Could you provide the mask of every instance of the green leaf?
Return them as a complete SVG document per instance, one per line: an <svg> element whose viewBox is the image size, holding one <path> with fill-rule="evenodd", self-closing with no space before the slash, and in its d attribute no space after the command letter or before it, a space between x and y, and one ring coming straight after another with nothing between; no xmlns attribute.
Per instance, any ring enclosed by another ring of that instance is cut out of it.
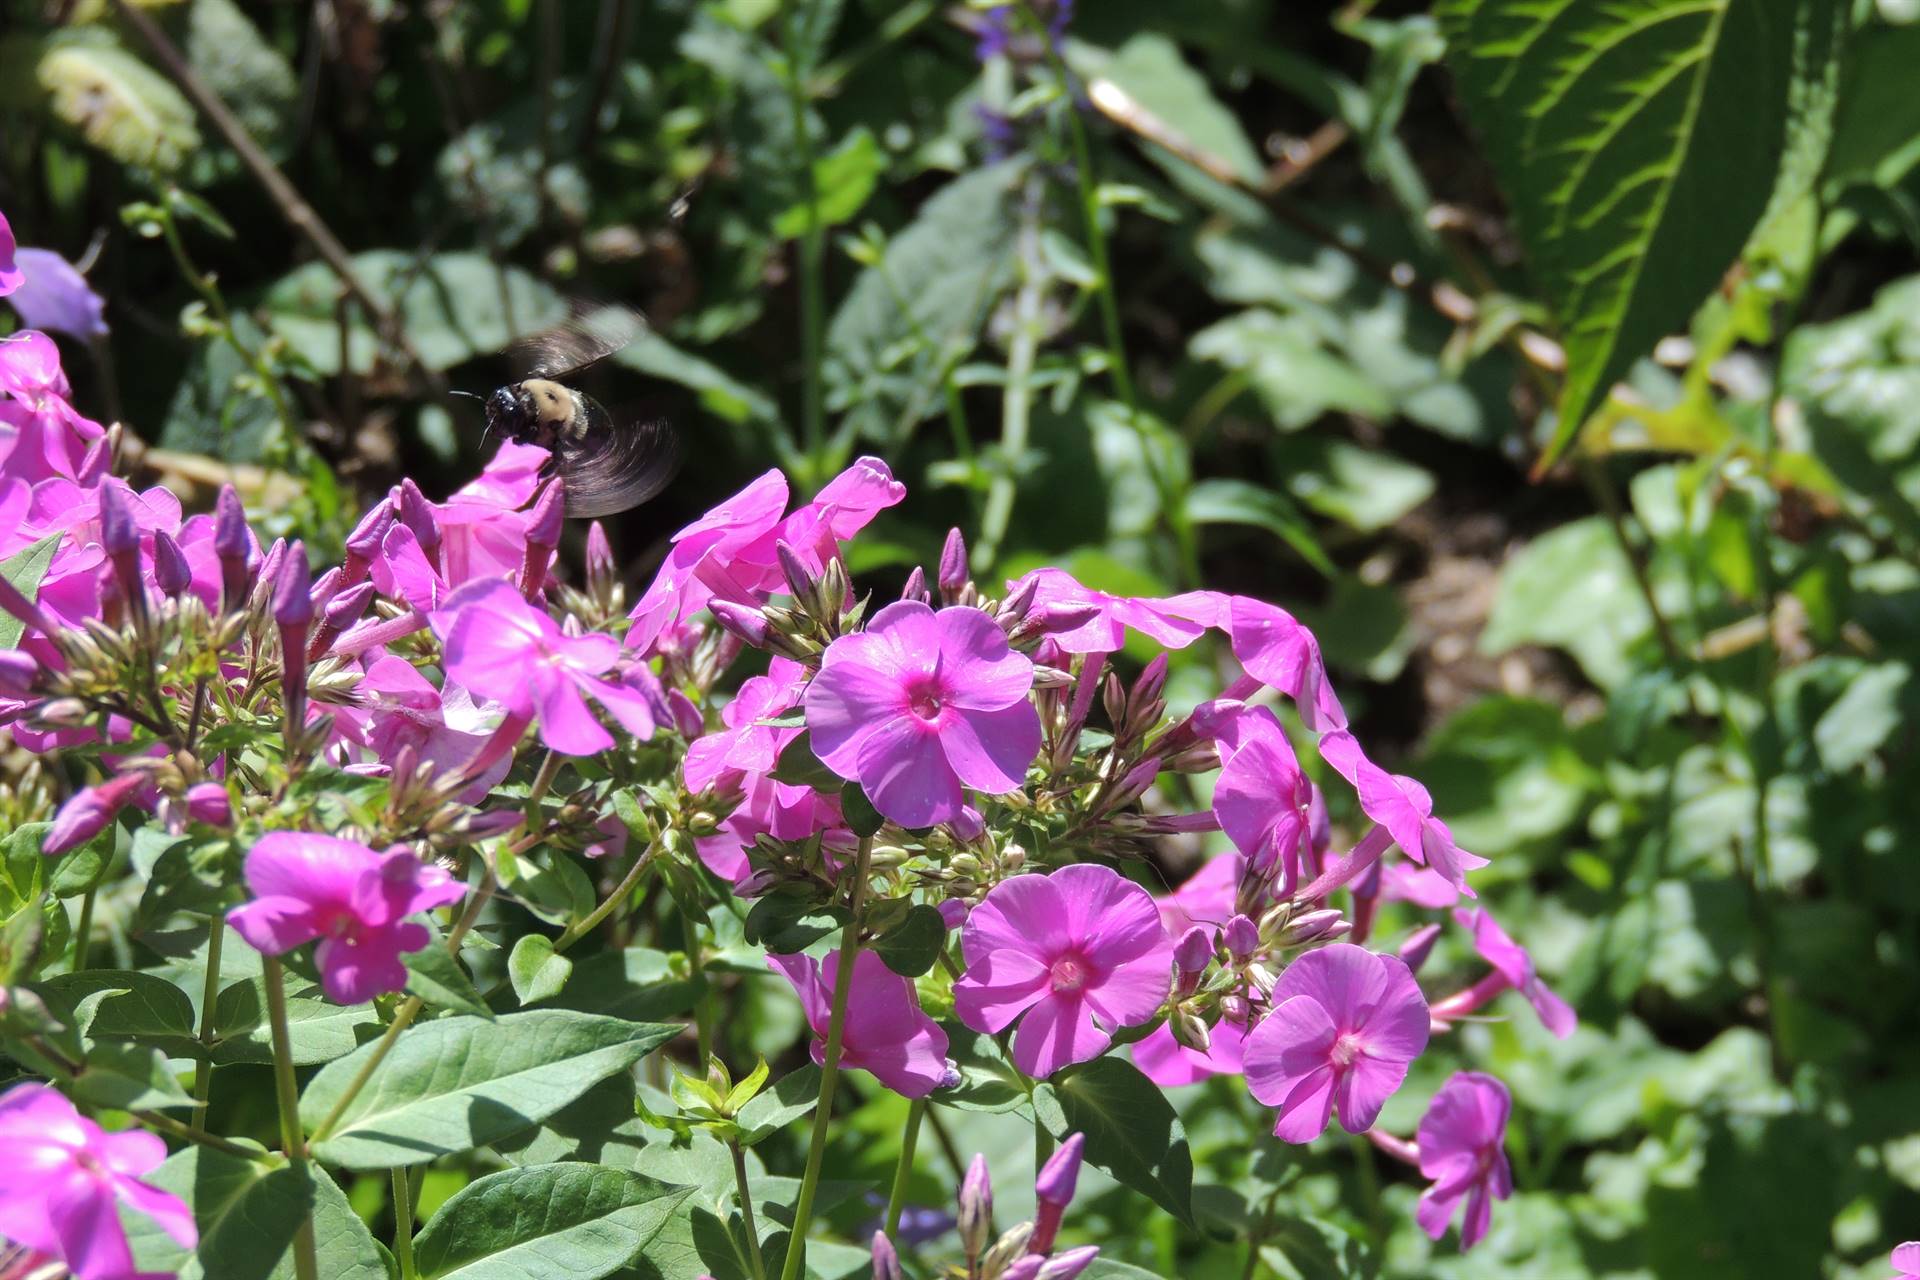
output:
<svg viewBox="0 0 1920 1280"><path fill-rule="evenodd" d="M673 958L666 953L648 948L633 947L618 951L600 952L576 963L565 990L550 1001L556 1007L636 1021L654 1021L689 1012L703 989L703 983L676 969Z"/></svg>
<svg viewBox="0 0 1920 1280"><path fill-rule="evenodd" d="M1479 644L1483 653L1497 654L1526 643L1560 646L1574 654L1590 678L1603 687L1611 687L1629 674L1628 648L1651 632L1651 617L1634 581L1632 569L1603 517L1591 516L1562 525L1530 543L1502 569L1497 594Z"/></svg>
<svg viewBox="0 0 1920 1280"><path fill-rule="evenodd" d="M380 1032L381 1020L371 1005L341 1006L323 998L316 987L288 993L286 1004L290 1055L295 1066L313 1066L341 1058ZM273 1046L262 979L243 979L221 990L216 1002L213 1060L216 1064L249 1063L265 1064L273 1062Z"/></svg>
<svg viewBox="0 0 1920 1280"><path fill-rule="evenodd" d="M291 1243L297 1223L311 1212L319 1274L327 1280L391 1280L384 1254L340 1188L318 1165L303 1169L251 1160L189 1145L142 1179L186 1201L192 1209L200 1240L192 1252L176 1244L151 1218L125 1205L120 1213L138 1269L178 1275L179 1280L294 1280L295 1272Z"/></svg>
<svg viewBox="0 0 1920 1280"><path fill-rule="evenodd" d="M1085 1159L1124 1185L1145 1195L1184 1222L1193 1222L1191 1202L1193 1166L1185 1131L1163 1091L1130 1063L1110 1056L1069 1069L1038 1086L1034 1094L1035 1117L1059 1140L1077 1131L1085 1135Z"/></svg>
<svg viewBox="0 0 1920 1280"><path fill-rule="evenodd" d="M1208 79L1188 65L1172 40L1155 32L1132 35L1111 57L1101 58L1097 50L1074 49L1076 70L1112 81L1136 103L1179 138L1219 162L1241 181L1257 186L1265 179L1265 165L1233 112L1215 96ZM1153 153L1164 165L1186 167L1186 162L1155 146Z"/></svg>
<svg viewBox="0 0 1920 1280"><path fill-rule="evenodd" d="M744 1145L751 1146L778 1132L815 1109L820 1085L820 1069L812 1064L807 1064L783 1077L771 1090L757 1094L737 1111L736 1122L741 1130L740 1142Z"/></svg>
<svg viewBox="0 0 1920 1280"><path fill-rule="evenodd" d="M820 761L811 746L810 731L804 730L782 749L771 776L774 780L790 786L806 786L823 793L836 794L841 790L843 780Z"/></svg>
<svg viewBox="0 0 1920 1280"><path fill-rule="evenodd" d="M30 602L37 602L39 588L49 568L63 535L56 532L40 539L0 562L0 574ZM17 646L25 628L25 623L11 614L0 610L0 648L10 649Z"/></svg>
<svg viewBox="0 0 1920 1280"><path fill-rule="evenodd" d="M34 72L40 88L48 95L53 113L82 134L88 142L123 163L164 173L177 169L201 144L192 106L168 79L142 62L104 30L68 31L49 41Z"/></svg>
<svg viewBox="0 0 1920 1280"><path fill-rule="evenodd" d="M693 1191L692 1187L674 1186L631 1172L573 1162L510 1169L480 1178L454 1194L426 1224L415 1240L415 1263L424 1280L524 1280L537 1276L565 1276L580 1280L596 1280L634 1262Z"/></svg>
<svg viewBox="0 0 1920 1280"><path fill-rule="evenodd" d="M191 0L183 52L196 73L231 108L250 136L277 156L283 153L299 92L298 80L291 65L233 0Z"/></svg>
<svg viewBox="0 0 1920 1280"><path fill-rule="evenodd" d="M819 200L813 215L821 228L836 226L853 218L869 199L885 166L885 156L873 134L863 126L856 126L833 150L815 161L814 168ZM810 217L807 205L802 201L782 211L775 220L774 233L780 239L794 239L806 233Z"/></svg>
<svg viewBox="0 0 1920 1280"><path fill-rule="evenodd" d="M805 897L771 892L755 902L745 919L745 937L748 942L763 946L778 954L791 954L801 951L844 925L846 912L843 908L820 908Z"/></svg>
<svg viewBox="0 0 1920 1280"><path fill-rule="evenodd" d="M1273 459L1289 490L1305 506L1363 532L1373 532L1393 524L1434 493L1435 479L1429 472L1382 449L1366 449L1343 440L1304 433L1275 442Z"/></svg>
<svg viewBox="0 0 1920 1280"><path fill-rule="evenodd" d="M398 1038L388 1056L330 1131L315 1134L314 1152L319 1159L351 1168L382 1168L426 1162L440 1155L469 1150L544 1119L605 1077L624 1070L680 1032L681 1027L635 1023L559 1010L539 1010L501 1016L496 1022L460 1015L416 1026ZM370 1045L325 1066L307 1086L301 1098L301 1121L314 1133L376 1047Z"/></svg>
<svg viewBox="0 0 1920 1280"><path fill-rule="evenodd" d="M0 844L0 918L8 927L22 931L17 937L30 933L22 918L29 914L38 916L40 936L35 963L64 954L71 928L65 907L45 888L50 868L47 860L39 851L49 824L29 823L12 829ZM19 972L15 978L30 976L28 972Z"/></svg>
<svg viewBox="0 0 1920 1280"><path fill-rule="evenodd" d="M84 1068L70 1083L74 1096L95 1106L123 1110L192 1107L194 1103L171 1070L166 1055L158 1048L121 1042L98 1042L89 1047Z"/></svg>
<svg viewBox="0 0 1920 1280"><path fill-rule="evenodd" d="M1821 761L1827 769L1837 773L1856 768L1882 747L1907 720L1904 711L1912 670L1902 661L1872 665L1849 682L1845 690L1816 723L1812 736Z"/></svg>
<svg viewBox="0 0 1920 1280"><path fill-rule="evenodd" d="M508 974L515 994L522 1004L529 1004L559 995L566 985L573 968L572 961L554 951L552 939L540 934L526 934L515 943L508 960Z"/></svg>
<svg viewBox="0 0 1920 1280"><path fill-rule="evenodd" d="M840 787L840 800L847 827L858 837L872 837L879 831L885 820L874 807L859 783L854 781L847 781Z"/></svg>
<svg viewBox="0 0 1920 1280"><path fill-rule="evenodd" d="M923 903L912 906L900 923L874 942L873 948L891 971L906 977L918 977L932 970L946 941L948 927L937 908Z"/></svg>
<svg viewBox="0 0 1920 1280"><path fill-rule="evenodd" d="M97 888L105 878L112 864L118 837L118 826L110 823L107 828L85 844L52 861L50 888L56 897L68 898L81 896Z"/></svg>
<svg viewBox="0 0 1920 1280"><path fill-rule="evenodd" d="M941 1104L965 1110L988 1112L1003 1112L1016 1110L1026 1105L1030 1096L1024 1077L1009 1060L996 1039L949 1020L944 1026L949 1038L949 1055L961 1074L961 1084L940 1093Z"/></svg>
<svg viewBox="0 0 1920 1280"><path fill-rule="evenodd" d="M408 971L407 991L436 1007L491 1020L495 1015L481 997L467 972L446 947L437 926L430 921L424 921L433 935L426 947L418 951L403 954L401 958Z"/></svg>
<svg viewBox="0 0 1920 1280"><path fill-rule="evenodd" d="M1276 535L1322 573L1331 576L1335 570L1299 509L1282 494L1241 480L1214 477L1196 484L1187 492L1187 517L1195 524L1226 523L1264 529Z"/></svg>
<svg viewBox="0 0 1920 1280"><path fill-rule="evenodd" d="M1542 464L1566 447L1598 399L1664 336L1680 328L1733 262L1776 194L1783 168L1806 179L1800 118L1827 72L1838 0L1654 0L1630 6L1524 0L1442 0L1437 4L1460 94L1487 144L1539 287L1557 317L1568 360L1556 431Z"/></svg>
<svg viewBox="0 0 1920 1280"><path fill-rule="evenodd" d="M199 1056L201 1049L195 1038L194 1009L186 994L169 981L139 971L90 969L83 972L57 975L34 985L35 989L58 1005L72 1010L85 997L101 991L118 991L95 1007L88 1031L89 1036L132 1040L161 1049L174 1056Z"/></svg>

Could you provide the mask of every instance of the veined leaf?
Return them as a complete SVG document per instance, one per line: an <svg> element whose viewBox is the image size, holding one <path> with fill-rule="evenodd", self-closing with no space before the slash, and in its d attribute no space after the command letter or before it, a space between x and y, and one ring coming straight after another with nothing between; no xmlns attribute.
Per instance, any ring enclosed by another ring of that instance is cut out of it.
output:
<svg viewBox="0 0 1920 1280"><path fill-rule="evenodd" d="M0 562L0 574L30 601L37 601L38 592L63 535L55 532L33 543ZM17 647L25 628L25 623L8 613L0 612L0 649Z"/></svg>
<svg viewBox="0 0 1920 1280"><path fill-rule="evenodd" d="M663 1228L695 1188L667 1184L639 1174L577 1161L506 1170L483 1177L455 1193L425 1226L415 1244L420 1274L433 1280L514 1280L537 1275L562 1275L587 1280L606 1275L632 1262Z"/></svg>
<svg viewBox="0 0 1920 1280"><path fill-rule="evenodd" d="M36 67L36 79L50 100L53 114L80 131L89 143L124 163L170 173L201 145L193 108L170 81L134 56L104 31L91 30L66 34L49 42Z"/></svg>
<svg viewBox="0 0 1920 1280"><path fill-rule="evenodd" d="M1436 6L1467 112L1485 137L1539 287L1556 315L1568 358L1558 424L1542 466L1563 450L1599 397L1664 336L1682 325L1734 261L1765 211L1803 190L1817 170L1832 95L1824 93L1837 43L1838 0L1635 0L1611 5L1565 0L1442 0Z"/></svg>

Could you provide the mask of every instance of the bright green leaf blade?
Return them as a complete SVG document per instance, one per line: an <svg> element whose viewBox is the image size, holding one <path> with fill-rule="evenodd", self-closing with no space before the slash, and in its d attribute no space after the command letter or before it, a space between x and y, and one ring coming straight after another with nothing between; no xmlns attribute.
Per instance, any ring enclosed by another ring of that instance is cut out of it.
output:
<svg viewBox="0 0 1920 1280"><path fill-rule="evenodd" d="M301 1121L318 1136L313 1148L318 1159L352 1168L381 1168L421 1163L443 1154L468 1150L538 1122L567 1104L600 1080L623 1070L680 1032L681 1027L636 1023L557 1010L540 1010L504 1016L493 1022L461 1015L409 1028L329 1132L316 1133L375 1048L369 1045L324 1067L308 1085L301 1099Z"/></svg>
<svg viewBox="0 0 1920 1280"><path fill-rule="evenodd" d="M427 946L418 951L404 954L402 960L408 971L406 990L432 1006L490 1020L494 1015L482 998L465 970L446 948L436 925L429 922L427 926L433 935Z"/></svg>
<svg viewBox="0 0 1920 1280"><path fill-rule="evenodd" d="M1142 1193L1185 1222L1191 1222L1193 1165L1185 1130L1163 1091L1130 1063L1117 1058L1102 1058L1059 1074L1036 1089L1033 1102L1037 1119L1059 1140L1077 1131L1085 1135L1085 1159L1129 1188Z"/></svg>
<svg viewBox="0 0 1920 1280"><path fill-rule="evenodd" d="M415 1261L425 1280L526 1280L554 1276L593 1280L632 1263L694 1190L633 1173L576 1162L511 1169L483 1177L459 1191L442 1206L415 1240Z"/></svg>
<svg viewBox="0 0 1920 1280"><path fill-rule="evenodd" d="M523 1005L551 998L562 992L573 969L572 961L555 953L551 939L542 934L526 934L515 943L508 961L509 980L517 997Z"/></svg>
<svg viewBox="0 0 1920 1280"><path fill-rule="evenodd" d="M343 1056L378 1034L381 1020L370 1005L340 1006L319 996L317 987L306 989L313 994L290 993L286 1002L289 1049L294 1066L315 1066ZM245 979L223 988L216 1002L214 1063L272 1063L273 1049L263 980Z"/></svg>
<svg viewBox="0 0 1920 1280"><path fill-rule="evenodd" d="M67 31L50 41L35 70L40 89L48 95L54 114L81 132L89 143L127 165L166 173L175 169L201 145L194 110L171 81L150 67L103 30Z"/></svg>
<svg viewBox="0 0 1920 1280"><path fill-rule="evenodd" d="M807 1064L783 1077L772 1089L755 1096L739 1110L736 1120L742 1132L741 1143L749 1146L760 1142L815 1109L820 1085L820 1069L815 1065Z"/></svg>
<svg viewBox="0 0 1920 1280"><path fill-rule="evenodd" d="M88 1032L90 1036L139 1041L180 1057L198 1053L193 1008L186 994L171 982L137 970L92 970L55 976L37 984L36 989L53 1003L71 1008L92 992L119 990L96 1007Z"/></svg>
<svg viewBox="0 0 1920 1280"><path fill-rule="evenodd" d="M0 574L31 602L37 601L39 587L46 574L63 535L57 532L38 540L0 562ZM26 626L23 621L4 611L0 611L0 647L9 649L17 646Z"/></svg>
<svg viewBox="0 0 1920 1280"><path fill-rule="evenodd" d="M1681 327L1733 262L1772 200L1784 166L1798 181L1811 181L1798 115L1810 108L1808 80L1825 77L1837 0L1640 0L1622 5L1575 0L1441 0L1437 6L1461 96L1488 146L1540 289L1557 316L1568 359L1557 428L1541 465L1564 450L1598 399L1663 337Z"/></svg>
<svg viewBox="0 0 1920 1280"><path fill-rule="evenodd" d="M1267 530L1281 539L1317 570L1331 577L1336 571L1298 507L1283 494L1240 480L1217 478L1200 482L1189 491L1186 502L1188 519L1197 524L1222 523L1243 525Z"/></svg>

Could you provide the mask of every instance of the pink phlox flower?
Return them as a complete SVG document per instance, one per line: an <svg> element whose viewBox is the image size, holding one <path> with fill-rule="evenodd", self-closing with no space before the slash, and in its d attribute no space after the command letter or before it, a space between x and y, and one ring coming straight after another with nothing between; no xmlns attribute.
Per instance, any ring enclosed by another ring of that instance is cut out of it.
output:
<svg viewBox="0 0 1920 1280"><path fill-rule="evenodd" d="M1450 885L1469 898L1477 896L1466 882L1467 873L1489 862L1458 847L1445 823L1434 817L1431 797L1425 787L1413 778L1391 774L1369 761L1352 735L1343 730L1323 734L1317 745L1323 758L1355 788L1363 811L1373 821L1386 829L1407 856L1439 873Z"/></svg>
<svg viewBox="0 0 1920 1280"><path fill-rule="evenodd" d="M1920 1242L1908 1242L1895 1247L1891 1257L1891 1263L1898 1273L1892 1280L1920 1280Z"/></svg>
<svg viewBox="0 0 1920 1280"><path fill-rule="evenodd" d="M228 923L262 954L279 955L319 938L316 956L326 996L340 1004L357 1004L404 987L408 976L400 955L424 948L432 938L426 926L404 920L404 916L460 900L466 889L438 865L421 862L405 848L381 853L351 840L304 832L272 832L255 843L246 856L243 872L255 899L229 912Z"/></svg>
<svg viewBox="0 0 1920 1280"><path fill-rule="evenodd" d="M706 733L689 744L682 770L688 791L697 794L715 786L728 776L771 772L782 750L802 732L801 725L783 726L762 723L797 707L805 688L806 669L798 662L783 657L774 657L766 675L748 678L720 714L725 728Z"/></svg>
<svg viewBox="0 0 1920 1280"><path fill-rule="evenodd" d="M1213 792L1212 808L1223 830L1264 882L1278 870L1280 893L1290 893L1299 880L1300 853L1309 836L1313 791L1276 716L1266 707L1250 707L1234 719L1234 745L1230 752L1223 750L1225 760Z"/></svg>
<svg viewBox="0 0 1920 1280"><path fill-rule="evenodd" d="M1497 1078L1473 1071L1454 1074L1432 1101L1418 1128L1419 1169L1433 1184L1420 1196L1415 1218L1431 1238L1440 1240L1462 1199L1467 1203L1460 1238L1463 1252L1486 1236L1491 1216L1491 1199L1508 1199L1513 1189L1509 1162L1503 1145L1511 1104L1509 1090Z"/></svg>
<svg viewBox="0 0 1920 1280"><path fill-rule="evenodd" d="M356 705L333 707L336 742L359 748L379 762L377 769L347 765L361 772L385 772L404 748L411 748L417 760L443 778L464 772L486 744L493 725L487 718L470 716L470 701L456 685L452 696L459 725L448 723L449 695L434 687L411 663L397 657L375 654L367 656L362 677L355 689ZM464 803L478 803L511 768L511 755L506 754L474 778L458 796ZM348 751L342 759L350 762L359 753Z"/></svg>
<svg viewBox="0 0 1920 1280"><path fill-rule="evenodd" d="M1151 895L1110 868L1096 864L1074 864L1045 875L1018 875L995 886L969 917L961 938L968 969L954 985L955 1013L970 1027L993 1035L1019 1019L1012 1047L1015 1064L1029 1076L1046 1077L1070 1064L1090 1060L1105 1051L1116 1028L1144 1023L1157 1013L1171 989L1172 948Z"/></svg>
<svg viewBox="0 0 1920 1280"><path fill-rule="evenodd" d="M1567 1039L1577 1027L1577 1016L1569 1005L1549 988L1537 973L1530 953L1508 935L1485 907L1472 910L1456 910L1453 915L1457 923L1472 931L1476 950L1512 987L1520 992L1534 1008L1542 1023L1556 1038Z"/></svg>
<svg viewBox="0 0 1920 1280"><path fill-rule="evenodd" d="M1034 674L1031 660L1009 649L1005 634L983 610L965 606L936 611L920 602L900 601L879 610L865 631L839 637L828 647L803 699L813 750L832 772L861 785L879 813L907 828L922 828L957 818L963 806L962 785L995 795L1018 789L1041 743L1039 716L1028 699Z"/></svg>
<svg viewBox="0 0 1920 1280"><path fill-rule="evenodd" d="M0 1094L0 1237L61 1261L76 1280L165 1280L159 1273L137 1272L120 1214L121 1205L152 1220L178 1244L191 1250L199 1241L192 1210L181 1199L142 1180L168 1157L164 1140L141 1129L110 1133L80 1113L57 1090L39 1083L20 1083Z"/></svg>
<svg viewBox="0 0 1920 1280"><path fill-rule="evenodd" d="M434 508L442 538L439 552L443 577L450 586L457 587L475 579L519 574L524 565L531 511L521 509L532 500L539 485L539 471L550 456L545 449L506 442L477 479Z"/></svg>
<svg viewBox="0 0 1920 1280"><path fill-rule="evenodd" d="M1007 595L1012 596L1030 581L1037 583L1032 605L1034 611L1055 605L1092 605L1100 612L1072 630L1049 633L1065 653L1111 653L1122 649L1128 627L1170 649L1184 648L1205 633L1207 625L1189 615L1195 613L1208 614L1211 593L1198 592L1165 600L1153 598L1118 596L1082 585L1064 570L1045 566L1007 584Z"/></svg>
<svg viewBox="0 0 1920 1280"><path fill-rule="evenodd" d="M1404 901L1429 910L1445 909L1459 902L1462 895L1435 870L1395 860L1381 865L1381 896L1389 900Z"/></svg>
<svg viewBox="0 0 1920 1280"><path fill-rule="evenodd" d="M24 328L65 334L84 343L107 335L109 330L104 317L104 301L75 266L55 251L37 248L21 248L16 256L21 275L25 277L11 303Z"/></svg>
<svg viewBox="0 0 1920 1280"><path fill-rule="evenodd" d="M775 529L741 552L739 561L760 567L762 590L780 590L783 583L774 546L786 542L810 571L818 572L839 555L841 545L863 530L879 513L900 503L906 495L906 486L895 479L885 461L865 455L857 459L819 491L814 498L787 515Z"/></svg>
<svg viewBox="0 0 1920 1280"><path fill-rule="evenodd" d="M452 588L435 563L429 558L411 529L397 521L383 536L378 554L368 564L369 576L383 596L405 600L415 610L429 614L441 606L452 593Z"/></svg>
<svg viewBox="0 0 1920 1280"><path fill-rule="evenodd" d="M0 212L0 296L6 296L20 288L25 278L16 263L17 242L5 214Z"/></svg>
<svg viewBox="0 0 1920 1280"><path fill-rule="evenodd" d="M1210 1030L1208 1051L1202 1053L1182 1045L1176 1040L1169 1025L1164 1024L1130 1047L1134 1063L1154 1083L1166 1089L1193 1084L1216 1075L1237 1075L1243 1072L1246 1029L1230 1019L1224 1018Z"/></svg>
<svg viewBox="0 0 1920 1280"><path fill-rule="evenodd" d="M1401 1086L1410 1063L1425 1049L1429 1035L1429 1008L1407 966L1395 957L1378 955L1355 945L1337 943L1300 955L1281 975L1271 995L1272 1011L1252 1031L1245 1048L1245 1069L1250 1091L1258 1101L1281 1109L1274 1133L1287 1142L1305 1143L1322 1134L1335 1110L1347 1132L1360 1133L1371 1127L1388 1097Z"/></svg>
<svg viewBox="0 0 1920 1280"><path fill-rule="evenodd" d="M531 502L541 484L541 473L551 456L546 449L505 440L475 479L454 492L444 504L435 504L435 512L444 522L450 509L456 507L472 507L504 511L518 510Z"/></svg>
<svg viewBox="0 0 1920 1280"><path fill-rule="evenodd" d="M842 1039L842 1067L868 1071L886 1087L908 1098L924 1097L948 1082L947 1034L920 1008L912 981L889 970L878 954L868 950L856 952ZM815 1062L823 1062L835 986L843 956L835 950L822 963L804 955L768 955L768 963L795 987L813 1035L811 1050Z"/></svg>
<svg viewBox="0 0 1920 1280"><path fill-rule="evenodd" d="M664 630L691 617L715 592L710 582L718 579L734 599L751 597L724 575L732 557L765 536L779 523L789 493L785 476L776 469L764 473L737 493L676 533L671 547L654 580L631 611L632 625L626 639L636 652L647 654Z"/></svg>
<svg viewBox="0 0 1920 1280"><path fill-rule="evenodd" d="M798 841L839 826L843 820L838 801L807 786L779 783L763 773L745 775L742 800L712 836L696 838L696 850L705 866L740 890L752 874L748 852L762 834L781 841Z"/></svg>
<svg viewBox="0 0 1920 1280"><path fill-rule="evenodd" d="M463 586L430 615L430 625L443 644L446 676L475 694L493 700L517 715L538 714L542 741L553 750L572 755L590 755L614 746L614 739L590 712L586 694L606 708L632 735L650 737L655 722L646 695L620 680L605 677L621 658L620 642L604 634L567 635L547 613L530 605L512 584L503 579L488 579Z"/></svg>
<svg viewBox="0 0 1920 1280"><path fill-rule="evenodd" d="M1234 596L1224 615L1233 653L1249 674L1268 686L1288 695L1295 703L1306 726L1317 734L1346 728L1347 717L1330 684L1317 640L1309 629L1282 608L1246 597Z"/></svg>
<svg viewBox="0 0 1920 1280"><path fill-rule="evenodd" d="M1225 854L1210 858L1200 869L1169 894L1156 899L1167 935L1176 939L1196 923L1219 927L1234 913L1235 893L1241 872L1242 860L1238 854Z"/></svg>
<svg viewBox="0 0 1920 1280"><path fill-rule="evenodd" d="M0 393L8 398L0 404L0 474L34 483L54 477L76 478L89 445L103 437L105 428L80 414L70 403L71 388L61 367L58 349L51 338L37 331L28 330L0 339Z"/></svg>

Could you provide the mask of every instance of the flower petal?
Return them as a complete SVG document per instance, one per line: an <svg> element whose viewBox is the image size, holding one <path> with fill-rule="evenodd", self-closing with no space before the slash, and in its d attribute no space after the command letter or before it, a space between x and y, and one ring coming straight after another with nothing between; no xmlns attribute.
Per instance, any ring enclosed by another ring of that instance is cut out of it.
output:
<svg viewBox="0 0 1920 1280"><path fill-rule="evenodd" d="M878 813L908 829L917 829L948 821L959 814L963 799L959 780L942 749L940 737L914 716L898 716L869 732L857 752L854 774Z"/></svg>
<svg viewBox="0 0 1920 1280"><path fill-rule="evenodd" d="M936 618L938 626L937 644L943 677L950 682L949 704L962 709L988 711L1008 707L1025 699L1032 687L1033 665L1028 657L1011 651L1004 631L981 609L970 607L953 607L940 611Z"/></svg>
<svg viewBox="0 0 1920 1280"><path fill-rule="evenodd" d="M1002 949L969 961L967 971L953 984L954 1011L964 1024L982 1033L997 1034L1048 992L1050 985L1048 965L1033 956L1015 949Z"/></svg>
<svg viewBox="0 0 1920 1280"><path fill-rule="evenodd" d="M1281 1105L1301 1080L1326 1064L1339 1029L1326 1009L1310 995L1281 999L1269 1014L1248 1035L1245 1052L1245 1073L1250 1093L1257 1100L1269 1106Z"/></svg>
<svg viewBox="0 0 1920 1280"><path fill-rule="evenodd" d="M940 720L939 736L948 763L967 786L989 794L1002 794L1018 789L1024 782L1027 769L1040 749L1041 729L1036 709L1023 699L998 710L957 709Z"/></svg>
<svg viewBox="0 0 1920 1280"><path fill-rule="evenodd" d="M1112 1037L1097 1028L1083 1000L1050 994L1035 1003L1020 1022L1013 1039L1013 1057L1016 1066L1030 1077L1044 1078L1069 1065L1092 1060L1108 1048Z"/></svg>

